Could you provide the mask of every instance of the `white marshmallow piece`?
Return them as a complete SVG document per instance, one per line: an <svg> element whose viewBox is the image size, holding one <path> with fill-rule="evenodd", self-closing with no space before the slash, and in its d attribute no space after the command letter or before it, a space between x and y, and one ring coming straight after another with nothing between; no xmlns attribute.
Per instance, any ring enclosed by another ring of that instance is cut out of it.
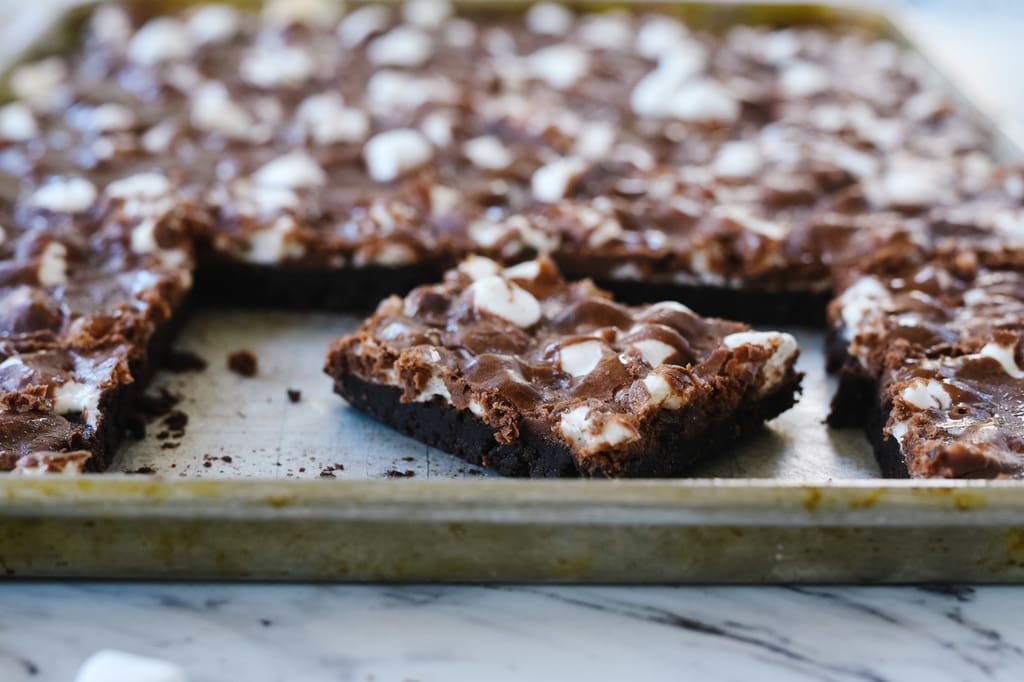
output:
<svg viewBox="0 0 1024 682"><path fill-rule="evenodd" d="M785 66L780 76L780 86L782 91L786 96L794 98L810 97L827 90L829 86L828 74L821 68L811 63L803 61L796 61Z"/></svg>
<svg viewBox="0 0 1024 682"><path fill-rule="evenodd" d="M249 251L244 255L248 262L264 264L271 264L278 263L287 259L301 257L306 252L303 244L290 238L295 232L297 226L293 217L289 216L279 216L270 226L252 233L249 237Z"/></svg>
<svg viewBox="0 0 1024 682"><path fill-rule="evenodd" d="M290 25L303 25L315 28L328 28L336 24L344 4L337 0L268 0L264 6L263 17L270 24L283 27Z"/></svg>
<svg viewBox="0 0 1024 682"><path fill-rule="evenodd" d="M187 59L193 51L192 37L184 23L172 17L159 17L149 21L135 33L128 45L128 57L134 62L143 66L151 67L170 61Z"/></svg>
<svg viewBox="0 0 1024 682"><path fill-rule="evenodd" d="M391 12L385 5L365 5L353 10L343 19L338 28L338 35L343 47L352 48L361 44L371 36L385 30L391 24Z"/></svg>
<svg viewBox="0 0 1024 682"><path fill-rule="evenodd" d="M946 190L939 173L926 162L907 162L905 163L894 163L881 179L880 192L871 194L873 200L883 205L902 207L918 207L940 202Z"/></svg>
<svg viewBox="0 0 1024 682"><path fill-rule="evenodd" d="M572 445L580 450L584 455L619 446L638 439L640 434L628 423L623 415L611 415L599 429L595 424L596 420L592 414L592 409L587 406L579 406L563 414L560 419L558 428L562 436Z"/></svg>
<svg viewBox="0 0 1024 682"><path fill-rule="evenodd" d="M136 123L135 114L128 108L115 103L105 103L91 109L82 117L81 126L84 130L95 132L108 132L130 130Z"/></svg>
<svg viewBox="0 0 1024 682"><path fill-rule="evenodd" d="M54 388L54 413L61 414L77 415L93 428L97 426L99 418L99 402L101 395L101 390L94 385L74 380L70 380Z"/></svg>
<svg viewBox="0 0 1024 682"><path fill-rule="evenodd" d="M363 155L370 177L378 182L390 182L413 170L429 162L433 156L433 147L423 134L413 129L397 129L377 134L364 145Z"/></svg>
<svg viewBox="0 0 1024 682"><path fill-rule="evenodd" d="M276 46L272 47L262 46L249 51L244 56L240 64L240 75L246 82L261 88L293 87L303 84L315 74L315 64L313 58L306 49L292 46Z"/></svg>
<svg viewBox="0 0 1024 682"><path fill-rule="evenodd" d="M30 108L22 102L14 102L0 107L0 139L15 142L31 140L39 134L37 122Z"/></svg>
<svg viewBox="0 0 1024 682"><path fill-rule="evenodd" d="M92 34L100 44L115 48L123 48L128 42L132 33L131 23L123 8L112 5L101 5L94 12L90 21L90 27Z"/></svg>
<svg viewBox="0 0 1024 682"><path fill-rule="evenodd" d="M990 342L983 347L979 352L979 356L991 358L998 362L1006 374L1013 378L1018 379L1024 378L1024 371L1018 365L1015 358L1015 348L1012 346L1003 346L994 342Z"/></svg>
<svg viewBox="0 0 1024 682"><path fill-rule="evenodd" d="M421 123L421 128L424 134L431 143L437 147L444 147L450 145L453 140L453 122L452 118L449 114L442 111L433 111L425 116Z"/></svg>
<svg viewBox="0 0 1024 682"><path fill-rule="evenodd" d="M580 41L594 48L609 50L621 50L628 49L631 45L634 31L628 14L611 10L610 12L589 15L581 22L577 34Z"/></svg>
<svg viewBox="0 0 1024 682"><path fill-rule="evenodd" d="M573 377L588 375L600 362L604 354L604 344L595 339L582 341L563 346L559 351L559 366L562 371Z"/></svg>
<svg viewBox="0 0 1024 682"><path fill-rule="evenodd" d="M477 310L491 314L522 328L527 328L537 323L541 318L542 312L540 304L531 294L513 282L507 280L500 276L494 275L477 280L468 289L471 296L473 305Z"/></svg>
<svg viewBox="0 0 1024 682"><path fill-rule="evenodd" d="M241 20L239 13L235 8L224 4L209 4L199 8L188 17L187 27L195 43L201 45L226 43L236 36L240 28Z"/></svg>
<svg viewBox="0 0 1024 682"><path fill-rule="evenodd" d="M541 202L550 203L558 202L563 199L574 181L585 171L586 165L583 160L575 157L565 157L549 163L537 169L531 177L531 190L534 198Z"/></svg>
<svg viewBox="0 0 1024 682"><path fill-rule="evenodd" d="M787 333L768 331L770 332L741 332L728 335L722 340L726 348L735 349L745 345L754 345L771 350L772 354L763 366L762 370L764 381L761 392L766 393L775 387L782 381L799 350L798 345L794 337Z"/></svg>
<svg viewBox="0 0 1024 682"><path fill-rule="evenodd" d="M408 23L428 29L436 29L442 26L453 13L452 5L446 0L407 0L403 9L403 17Z"/></svg>
<svg viewBox="0 0 1024 682"><path fill-rule="evenodd" d="M616 127L611 123L599 121L585 122L581 127L573 147L573 155L589 161L595 161L603 159L609 155L614 147L616 134Z"/></svg>
<svg viewBox="0 0 1024 682"><path fill-rule="evenodd" d="M123 203L122 208L124 214L134 219L146 219L135 228L132 233L133 250L139 253L146 253L158 250L156 246L154 229L156 225L155 219L167 215L175 209L176 205L171 184L166 176L158 172L144 172L123 178L108 184L104 191L108 197L119 200Z"/></svg>
<svg viewBox="0 0 1024 682"><path fill-rule="evenodd" d="M88 658L80 668L75 678L75 682L188 682L185 672L177 665L163 660L144 657L113 650L101 650Z"/></svg>
<svg viewBox="0 0 1024 682"><path fill-rule="evenodd" d="M50 241L44 248L40 256L37 278L41 285L47 287L58 286L67 282L67 249L62 243Z"/></svg>
<svg viewBox="0 0 1024 682"><path fill-rule="evenodd" d="M474 281L498 275L500 271L500 266L494 261L485 257L471 255L458 265L458 270L469 277Z"/></svg>
<svg viewBox="0 0 1024 682"><path fill-rule="evenodd" d="M746 141L731 141L722 145L713 163L712 169L717 176L728 179L741 179L753 177L761 169L762 161L760 152L754 143Z"/></svg>
<svg viewBox="0 0 1024 682"><path fill-rule="evenodd" d="M883 308L891 301L891 294L876 277L864 277L843 292L838 299L841 304L841 315L843 322L844 339L851 341L858 334L870 331L874 328L868 322L873 318L872 314L876 312L882 312Z"/></svg>
<svg viewBox="0 0 1024 682"><path fill-rule="evenodd" d="M641 55L649 59L657 59L662 55L670 52L690 40L687 29L677 20L666 16L664 17L653 17L644 22L638 31L634 43L636 51Z"/></svg>
<svg viewBox="0 0 1024 682"><path fill-rule="evenodd" d="M137 198L146 199L156 199L167 195L171 190L171 183L164 174L157 172L145 172L126 177L110 183L105 189L105 193L112 198L125 199Z"/></svg>
<svg viewBox="0 0 1024 682"><path fill-rule="evenodd" d="M507 234L508 230L506 226L501 223L484 219L472 221L468 228L469 235L477 245L483 248L489 248L493 247Z"/></svg>
<svg viewBox="0 0 1024 682"><path fill-rule="evenodd" d="M340 94L332 92L309 96L299 105L296 114L297 121L308 136L318 145L330 145L338 143L352 143L364 141L370 132L370 120L366 113L359 109L346 107Z"/></svg>
<svg viewBox="0 0 1024 682"><path fill-rule="evenodd" d="M220 83L207 83L200 88L193 99L190 112L192 124L198 129L203 131L217 133L234 140L247 140L252 138L255 123L252 116L243 108L232 100L225 86Z"/></svg>
<svg viewBox="0 0 1024 682"><path fill-rule="evenodd" d="M541 271L540 261L535 260L531 260L522 262L504 269L504 276L508 279L517 279L527 281L533 281L540 275Z"/></svg>
<svg viewBox="0 0 1024 682"><path fill-rule="evenodd" d="M177 131L177 126L173 120L168 120L153 126L142 135L141 140L142 145L145 150L153 154L165 153L170 149Z"/></svg>
<svg viewBox="0 0 1024 682"><path fill-rule="evenodd" d="M651 372L641 381L649 394L649 398L646 402L650 406L673 410L679 409L687 403L694 389L690 387L679 393L660 372Z"/></svg>
<svg viewBox="0 0 1024 682"><path fill-rule="evenodd" d="M668 106L670 116L689 122L702 123L731 123L737 120L740 110L738 102L720 85L713 80L701 78L687 82L671 97Z"/></svg>
<svg viewBox="0 0 1024 682"><path fill-rule="evenodd" d="M499 138L492 136L481 136L467 141L463 146L463 154L469 161L478 167L487 170L503 170L512 164L512 155Z"/></svg>
<svg viewBox="0 0 1024 682"><path fill-rule="evenodd" d="M253 175L253 179L258 185L263 186L291 189L311 188L321 186L326 183L326 175L321 167L313 158L303 151L294 151L269 162L256 171Z"/></svg>
<svg viewBox="0 0 1024 682"><path fill-rule="evenodd" d="M563 90L570 88L586 74L590 66L590 58L588 54L577 46L569 44L561 44L541 48L526 58L527 66L533 77L543 81L553 88Z"/></svg>
<svg viewBox="0 0 1024 682"><path fill-rule="evenodd" d="M563 5L551 2L540 2L531 6L527 12L525 18L527 27L531 32L543 35L561 36L567 34L572 28L574 21L574 13Z"/></svg>
<svg viewBox="0 0 1024 682"><path fill-rule="evenodd" d="M371 42L367 48L367 56L371 63L380 66L415 67L422 66L432 57L434 50L433 40L428 34L419 28L412 26L403 25L395 28Z"/></svg>
<svg viewBox="0 0 1024 682"><path fill-rule="evenodd" d="M666 359L673 355L676 351L673 346L657 339L649 338L635 341L630 344L633 349L637 351L647 364L653 368L658 366L664 363Z"/></svg>
<svg viewBox="0 0 1024 682"><path fill-rule="evenodd" d="M60 177L52 179L36 190L28 199L31 206L55 212L74 213L80 213L91 207L97 196L96 188L92 183L84 178L76 177Z"/></svg>
<svg viewBox="0 0 1024 682"><path fill-rule="evenodd" d="M936 408L945 410L950 408L952 404L951 398L945 386L942 382L933 379L915 378L908 383L900 392L900 397L908 404L920 410L924 410Z"/></svg>
<svg viewBox="0 0 1024 682"><path fill-rule="evenodd" d="M685 42L677 45L660 56L658 66L638 81L630 95L630 106L637 115L650 118L661 118L671 115L672 99L688 80L700 73L705 67L707 56L702 46L692 42Z"/></svg>
<svg viewBox="0 0 1024 682"><path fill-rule="evenodd" d="M61 100L60 96L68 74L67 66L59 57L50 57L37 62L21 65L12 72L9 83L10 90L15 97L26 102L34 108L48 108Z"/></svg>

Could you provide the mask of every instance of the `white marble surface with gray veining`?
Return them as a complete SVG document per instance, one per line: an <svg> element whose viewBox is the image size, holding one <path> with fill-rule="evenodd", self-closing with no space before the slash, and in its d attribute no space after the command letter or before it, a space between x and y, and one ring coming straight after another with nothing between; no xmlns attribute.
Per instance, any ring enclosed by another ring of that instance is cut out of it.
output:
<svg viewBox="0 0 1024 682"><path fill-rule="evenodd" d="M193 681L339 682L551 680L863 681L928 680L932 682L1024 679L1024 631L1018 627L1024 606L1024 591L1014 588L741 588L348 586L0 583L0 681L72 680L80 663L96 649L111 648L177 662Z"/></svg>

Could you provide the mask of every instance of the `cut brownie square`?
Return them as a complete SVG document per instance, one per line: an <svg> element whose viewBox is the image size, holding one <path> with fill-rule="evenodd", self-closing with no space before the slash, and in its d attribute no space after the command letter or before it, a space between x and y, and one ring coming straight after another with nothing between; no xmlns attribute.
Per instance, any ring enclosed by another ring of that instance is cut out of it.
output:
<svg viewBox="0 0 1024 682"><path fill-rule="evenodd" d="M839 386L833 401L830 423L834 426L862 426L876 397L876 389L889 353L896 344L924 357L956 356L975 351L980 345L977 339L999 329L1017 330L1024 328L1024 273L1017 270L989 269L978 264L975 253L955 257L937 258L888 273L868 273L856 275L829 306L828 359L830 367L840 371Z"/></svg>
<svg viewBox="0 0 1024 682"><path fill-rule="evenodd" d="M99 189L83 177L52 177L15 207L0 201L0 221L4 226L0 266L0 469L29 473L106 469L130 418L139 385L147 379L168 341L191 284L193 262L186 208L164 175L148 171L118 179Z"/></svg>
<svg viewBox="0 0 1024 682"><path fill-rule="evenodd" d="M898 358L893 352L883 375L879 425L883 428L875 433L876 447L883 472L890 476L921 478L1024 478L1024 415L1021 410L1021 396L1024 392L1024 372L1021 368L1020 333L995 331L976 341L982 345L974 352L956 356Z"/></svg>
<svg viewBox="0 0 1024 682"><path fill-rule="evenodd" d="M831 365L841 370L829 422L834 426L864 426L884 475L897 477L984 478L1024 476L1024 422L1019 410L1022 372L1019 368L1019 339L1024 327L1024 271L984 266L981 259L1012 265L1009 249L1000 254L979 250L949 251L916 261L851 275L848 284L830 306L829 353Z"/></svg>
<svg viewBox="0 0 1024 682"><path fill-rule="evenodd" d="M618 303L588 280L566 282L551 259L542 258L506 268L487 258L472 257L445 275L443 283L417 288L405 298L388 297L358 331L335 341L328 355L326 371L335 381L335 390L354 407L426 443L511 476L570 476L605 477L682 475L695 460L718 454L728 445L793 405L802 376L793 368L799 352L793 336L777 332L757 332L740 323L703 318L675 301L632 308Z"/></svg>

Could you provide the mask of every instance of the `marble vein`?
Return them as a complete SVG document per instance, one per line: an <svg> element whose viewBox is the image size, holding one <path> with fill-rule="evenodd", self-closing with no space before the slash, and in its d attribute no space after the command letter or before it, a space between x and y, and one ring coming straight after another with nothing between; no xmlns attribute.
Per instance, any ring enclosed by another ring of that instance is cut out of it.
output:
<svg viewBox="0 0 1024 682"><path fill-rule="evenodd" d="M1012 588L726 588L497 586L493 587L64 583L0 583L0 681L70 680L83 659L102 647L170 660L184 667L193 682L241 679L274 682L489 680L531 679L768 681L883 682L910 679L937 681L1024 679L1024 633L1017 625L1024 606L1024 590Z"/></svg>

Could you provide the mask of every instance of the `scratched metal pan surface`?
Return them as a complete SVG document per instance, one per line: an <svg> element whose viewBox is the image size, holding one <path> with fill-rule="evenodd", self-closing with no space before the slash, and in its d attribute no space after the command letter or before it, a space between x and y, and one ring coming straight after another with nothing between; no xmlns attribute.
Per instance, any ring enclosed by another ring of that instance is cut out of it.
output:
<svg viewBox="0 0 1024 682"><path fill-rule="evenodd" d="M359 323L352 315L200 310L188 319L177 346L206 358L209 368L199 373L158 375L154 384L181 396L189 422L182 436L154 421L147 438L124 445L110 473L72 478L0 478L0 576L21 577L430 581L723 582L815 582L1024 581L1024 486L1013 482L915 482L882 480L861 432L829 429L821 425L834 384L823 372L822 333L795 329L803 350L800 367L807 373L803 400L756 437L702 466L693 479L629 481L533 481L500 479L367 420L336 398L320 369L328 342ZM743 23L851 25L905 43L891 21L874 14L822 6L660 4L695 26L715 29ZM85 11L76 8L32 48L30 57L72 50ZM226 370L226 355L243 348L255 351L261 368L256 378L244 379ZM138 2L144 12L180 8L188 2ZM1012 145L992 129L998 144L1012 154ZM302 393L294 403L286 389ZM494 3L472 3L483 11Z"/></svg>

